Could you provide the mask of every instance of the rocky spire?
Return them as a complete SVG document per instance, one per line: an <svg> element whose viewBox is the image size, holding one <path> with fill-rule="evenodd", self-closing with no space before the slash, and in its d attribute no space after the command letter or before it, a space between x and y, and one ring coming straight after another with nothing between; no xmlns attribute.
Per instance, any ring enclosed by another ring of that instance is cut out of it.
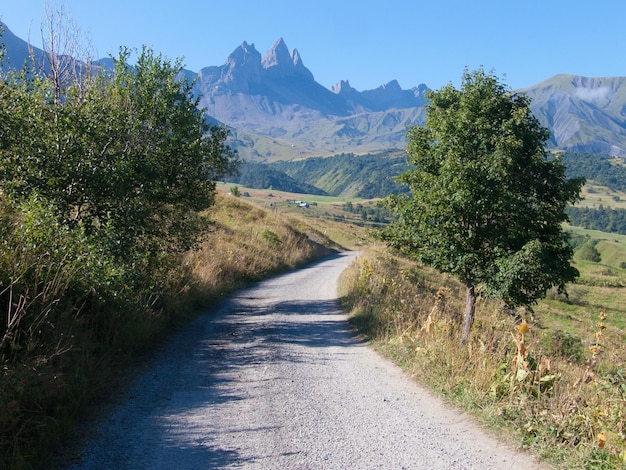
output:
<svg viewBox="0 0 626 470"><path fill-rule="evenodd" d="M315 80L313 74L305 67L301 57L297 49L294 49L291 54L291 56L295 71L297 74L305 77L311 80Z"/></svg>
<svg viewBox="0 0 626 470"><path fill-rule="evenodd" d="M283 39L279 38L274 44L271 49L267 51L262 60L262 66L267 76L275 78L284 78L296 76L302 76L313 81L313 74L304 66L299 52L295 49L290 53Z"/></svg>
<svg viewBox="0 0 626 470"><path fill-rule="evenodd" d="M340 95L348 93L352 93L356 91L354 88L352 88L348 80L341 80L341 81L334 85L331 89L332 92Z"/></svg>
<svg viewBox="0 0 626 470"><path fill-rule="evenodd" d="M241 45L230 54L222 70L221 78L224 83L231 84L237 83L247 89L247 83L258 82L261 78L261 74L262 70L260 53L255 49L254 44L249 44L244 41Z"/></svg>
<svg viewBox="0 0 626 470"><path fill-rule="evenodd" d="M283 39L279 38L269 50L263 55L262 64L263 68L267 70L271 69L288 70L293 69L293 62L288 49Z"/></svg>

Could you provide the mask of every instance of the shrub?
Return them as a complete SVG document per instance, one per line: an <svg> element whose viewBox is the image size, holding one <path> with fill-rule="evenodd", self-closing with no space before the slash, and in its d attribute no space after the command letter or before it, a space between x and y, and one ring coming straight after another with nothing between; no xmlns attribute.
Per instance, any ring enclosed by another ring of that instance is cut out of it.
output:
<svg viewBox="0 0 626 470"><path fill-rule="evenodd" d="M580 337L560 330L556 330L545 335L540 339L540 344L545 353L550 356L555 356L576 363L581 363L584 357L584 350L583 343Z"/></svg>
<svg viewBox="0 0 626 470"><path fill-rule="evenodd" d="M601 262L601 256L597 249L596 249L594 244L590 242L586 242L578 248L577 254L581 260L589 261L594 262Z"/></svg>

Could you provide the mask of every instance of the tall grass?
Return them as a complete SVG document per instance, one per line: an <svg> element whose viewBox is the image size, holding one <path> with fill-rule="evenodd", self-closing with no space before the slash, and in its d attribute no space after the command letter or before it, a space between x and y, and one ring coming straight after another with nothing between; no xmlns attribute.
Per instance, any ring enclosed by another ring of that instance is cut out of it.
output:
<svg viewBox="0 0 626 470"><path fill-rule="evenodd" d="M463 345L460 339L460 314L463 310L464 288L453 279L385 253L371 252L346 273L343 282L344 298L353 324L381 351L452 402L475 415L479 421L498 430L520 447L528 449L560 468L622 468L626 460L626 369L623 331L613 326L606 313L590 308L586 317L571 320L579 325L570 333L545 326L541 317L524 310L515 316L503 313L498 303L481 299L477 307L476 320L470 341Z"/></svg>
<svg viewBox="0 0 626 470"><path fill-rule="evenodd" d="M133 266L137 271L117 265L75 233L55 223L44 207L34 201L29 211L15 211L5 200L0 199L0 356L2 366L0 385L0 469L38 468L71 432L90 407L111 390L111 385L126 374L126 368L137 354L153 346L170 331L211 306L213 302L246 283L301 265L328 254L331 241L301 222L298 231L276 214L254 206L238 198L218 195L216 204L207 215L211 221L210 230L197 250L159 261L160 268L149 278L140 277L142 265Z"/></svg>

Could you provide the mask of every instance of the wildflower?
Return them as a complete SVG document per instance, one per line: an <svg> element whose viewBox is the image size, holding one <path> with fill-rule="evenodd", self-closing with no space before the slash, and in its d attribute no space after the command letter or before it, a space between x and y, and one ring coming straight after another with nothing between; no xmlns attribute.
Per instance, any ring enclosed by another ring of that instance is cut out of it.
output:
<svg viewBox="0 0 626 470"><path fill-rule="evenodd" d="M526 320L522 320L524 321L519 325L518 330L520 334L525 335L529 330L528 324L527 324Z"/></svg>

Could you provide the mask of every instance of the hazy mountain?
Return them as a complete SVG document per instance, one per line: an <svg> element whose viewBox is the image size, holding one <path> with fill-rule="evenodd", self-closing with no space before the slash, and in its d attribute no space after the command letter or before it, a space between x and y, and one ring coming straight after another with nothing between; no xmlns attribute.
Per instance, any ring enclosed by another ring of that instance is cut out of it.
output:
<svg viewBox="0 0 626 470"><path fill-rule="evenodd" d="M201 103L209 115L236 129L235 145L244 157L263 160L270 159L300 158L315 155L324 155L353 150L357 147L360 152L403 146L405 126L422 122L424 97L427 88L424 84L412 90L402 90L396 80L371 91L360 92L352 88L347 81L341 82L330 90L317 83L296 49L290 52L283 40L279 39L263 56L255 49L254 44L243 43L231 53L222 66L206 67L198 73L197 87L202 96Z"/></svg>
<svg viewBox="0 0 626 470"><path fill-rule="evenodd" d="M424 123L425 94L429 88L423 84L404 91L395 79L373 90L357 91L345 79L328 89L316 82L313 74L304 64L303 58L296 49L289 50L282 38L263 55L245 41L230 54L223 65L205 67L196 73L188 70L183 71L184 77L196 79L196 87L210 120L226 124L233 129L232 144L244 158L256 161L287 160L349 152L362 154L387 149L404 147L406 126ZM589 78L572 75L559 75L520 91L532 98L532 110L542 123L551 130L551 147L585 152L626 155L626 77ZM28 57L28 43L13 35L6 26L3 37L11 67L19 68ZM97 63L105 66L111 61L104 59Z"/></svg>
<svg viewBox="0 0 626 470"><path fill-rule="evenodd" d="M198 84L203 96L201 103L216 119L237 129L237 145L243 157L264 160L290 159L352 151L362 153L388 148L404 148L406 126L424 123L425 94L429 88L423 84L406 91L394 80L373 90L357 91L344 79L328 90L315 82L313 75L305 66L297 50L290 51L281 38L263 57L253 46L245 42L230 55L223 66L204 69L198 74ZM536 85L519 91L531 96L533 112L551 132L550 147L586 152L626 155L626 78L589 78L571 75L558 75Z"/></svg>
<svg viewBox="0 0 626 470"><path fill-rule="evenodd" d="M27 42L13 34L10 30L4 23L0 22L0 31L2 31L2 36L1 40L4 44L6 49L6 56L1 68L4 69L20 69L30 58L29 46ZM42 55L42 51L36 48L32 48L38 61Z"/></svg>
<svg viewBox="0 0 626 470"><path fill-rule="evenodd" d="M626 77L602 78L591 78L573 75L557 75L532 87L520 90L528 95L532 100L531 108L540 121L551 130L551 144L557 148L585 152L615 155L626 155Z"/></svg>

